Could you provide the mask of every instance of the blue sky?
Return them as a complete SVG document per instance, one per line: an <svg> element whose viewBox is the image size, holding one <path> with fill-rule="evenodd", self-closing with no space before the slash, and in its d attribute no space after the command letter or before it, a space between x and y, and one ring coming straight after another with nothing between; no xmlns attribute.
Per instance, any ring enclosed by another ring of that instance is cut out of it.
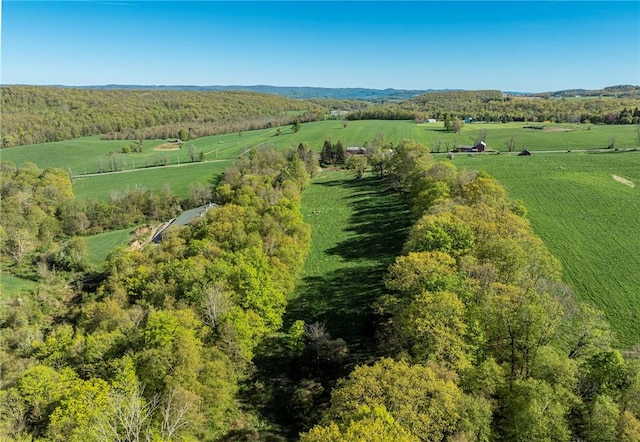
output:
<svg viewBox="0 0 640 442"><path fill-rule="evenodd" d="M118 84L168 85L255 85L421 89L493 89L536 92L576 88L594 89L617 84L640 84L640 1L607 2L547 1L454 2L374 2L354 1L297 2L127 1L2 1L1 83L6 84L40 84L85 85Z"/></svg>

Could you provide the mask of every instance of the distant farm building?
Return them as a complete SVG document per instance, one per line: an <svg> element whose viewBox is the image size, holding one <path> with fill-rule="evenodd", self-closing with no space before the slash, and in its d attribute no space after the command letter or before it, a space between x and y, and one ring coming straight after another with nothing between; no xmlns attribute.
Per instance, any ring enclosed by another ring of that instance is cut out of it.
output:
<svg viewBox="0 0 640 442"><path fill-rule="evenodd" d="M433 118L429 118L425 120L425 123L436 123L437 121L437 120Z"/></svg>
<svg viewBox="0 0 640 442"><path fill-rule="evenodd" d="M366 153L366 149L364 147L354 146L350 146L345 149L345 154L348 155L363 155Z"/></svg>
<svg viewBox="0 0 640 442"><path fill-rule="evenodd" d="M344 110L338 111L340 110L333 110L330 112L330 116L335 117L340 116L344 116L348 115L349 112Z"/></svg>
<svg viewBox="0 0 640 442"><path fill-rule="evenodd" d="M460 145L453 149L453 152L483 152L486 150L486 146L485 142L481 141L480 142L472 146Z"/></svg>

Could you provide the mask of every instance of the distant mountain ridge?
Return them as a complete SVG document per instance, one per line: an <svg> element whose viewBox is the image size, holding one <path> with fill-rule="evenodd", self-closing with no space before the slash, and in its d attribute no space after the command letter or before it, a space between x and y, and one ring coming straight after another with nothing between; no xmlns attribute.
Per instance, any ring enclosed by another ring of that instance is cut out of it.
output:
<svg viewBox="0 0 640 442"><path fill-rule="evenodd" d="M546 98L579 97L604 97L627 98L640 98L640 86L630 85L616 85L594 90L580 89L571 89L551 92L524 94L528 96L534 96Z"/></svg>

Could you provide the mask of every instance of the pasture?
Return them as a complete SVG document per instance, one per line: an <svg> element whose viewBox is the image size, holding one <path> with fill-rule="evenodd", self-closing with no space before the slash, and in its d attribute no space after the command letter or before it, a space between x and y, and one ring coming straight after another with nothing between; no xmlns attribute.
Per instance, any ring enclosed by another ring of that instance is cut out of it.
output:
<svg viewBox="0 0 640 442"><path fill-rule="evenodd" d="M132 234L133 228L110 231L85 237L84 237L87 243L88 253L89 251L87 262L93 267L100 270L110 252L118 246L126 244L133 238Z"/></svg>
<svg viewBox="0 0 640 442"><path fill-rule="evenodd" d="M100 140L98 136L88 137L65 141L8 148L1 151L2 159L19 165L29 160L41 168L58 167L68 171L74 176L112 171L112 158L116 170L137 170L154 166L158 163L172 165L190 163L192 150L199 154L202 150L205 161L232 159L253 148L270 145L280 148L296 147L301 142L307 142L313 149L320 150L325 139L334 142L342 140L345 146L360 146L382 133L389 142L396 143L404 139L410 139L425 145L435 152L439 139L442 152L459 144L471 144L484 135L489 150L506 151L509 140L514 139L516 151L524 147L532 151L557 150L604 149L614 140L616 148L631 148L639 146L637 126L626 125L622 126L568 124L521 123L489 124L466 124L459 134L445 131L441 122L429 124L416 124L411 121L368 120L343 122L336 119L302 124L300 131L295 134L289 126L205 137L185 142L180 149L168 150L153 150L168 143L166 140L144 140L142 153L122 153L123 147L131 145L132 141ZM526 129L525 126L545 127L542 129Z"/></svg>
<svg viewBox="0 0 640 442"><path fill-rule="evenodd" d="M385 181L368 175L358 181L352 173L326 170L312 180L310 187L303 194L301 209L305 220L312 228L311 249L304 266L302 275L287 309L285 322L302 319L309 323L317 321L324 324L333 338L343 338L349 345L352 352L365 349L373 344L370 340L374 330L372 302L384 292L382 280L388 266L400 253L409 225L408 209L396 192L388 189Z"/></svg>
<svg viewBox="0 0 640 442"><path fill-rule="evenodd" d="M541 237L551 252L562 262L565 281L572 286L580 298L593 304L604 311L623 348L640 344L640 274L637 270L640 252L640 152L599 154L577 153L546 154L536 153L527 158L510 155L456 155L453 160L458 168L467 168L486 171L502 183L511 197L523 200L528 210L528 217L536 234ZM613 178L620 177L637 185L633 187Z"/></svg>
<svg viewBox="0 0 640 442"><path fill-rule="evenodd" d="M220 161L190 163L172 166L167 166L114 173L108 173L82 177L74 177L73 182L73 190L76 197L83 199L93 198L100 199L107 199L114 193L123 193L133 189L144 189L148 190L161 189L168 189L174 194L181 197L188 197L190 188L194 184L212 184L214 179L218 176L231 164L231 160L218 160Z"/></svg>

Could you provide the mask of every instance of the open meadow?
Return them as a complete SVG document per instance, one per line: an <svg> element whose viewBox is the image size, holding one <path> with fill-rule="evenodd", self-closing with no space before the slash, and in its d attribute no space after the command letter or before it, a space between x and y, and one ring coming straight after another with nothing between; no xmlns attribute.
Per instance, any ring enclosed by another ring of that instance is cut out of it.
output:
<svg viewBox="0 0 640 442"><path fill-rule="evenodd" d="M402 120L375 120L353 121L326 120L302 124L299 132L294 132L289 126L205 137L184 142L181 148L164 140L144 140L142 153L123 153L122 149L133 144L135 140L126 141L102 140L97 136L87 137L64 141L31 145L2 149L2 159L20 165L26 161L36 163L40 168L57 167L68 171L74 176L111 171L112 159L115 170L136 170L162 164L174 165L191 163L194 151L198 160L201 151L205 160L233 159L253 148L269 145L281 148L295 147L304 141L319 152L325 140L336 142L341 140L345 146L360 146L382 134L387 142L397 143L403 139L410 139L427 146L435 153L438 143L442 152L459 144L470 144L484 136L489 150L506 151L509 141L513 138L516 151L525 147L530 151L600 149L606 148L613 142L615 148L629 148L638 147L638 127L630 125L611 125L516 123L466 124L459 134L445 131L441 122L420 124ZM543 129L533 129L524 127L537 127Z"/></svg>
<svg viewBox="0 0 640 442"><path fill-rule="evenodd" d="M534 154L529 157L510 155L456 155L453 161L459 167L486 171L502 183L511 198L521 199L527 208L529 219L536 234L541 237L552 253L562 262L565 280L572 286L581 299L589 301L604 311L622 346L629 346L640 343L640 276L638 269L640 250L640 152L597 154L578 153Z"/></svg>
<svg viewBox="0 0 640 442"><path fill-rule="evenodd" d="M410 223L408 209L396 191L388 189L386 181L368 175L358 181L353 173L328 170L314 178L303 194L301 210L305 220L312 227L311 249L304 266L302 276L287 309L286 318L303 319L308 323L318 322L326 324L326 328L332 336L344 338L352 349L363 350L374 343L364 337L373 337L373 328L371 303L383 294L384 287L382 279L388 267L402 249Z"/></svg>

